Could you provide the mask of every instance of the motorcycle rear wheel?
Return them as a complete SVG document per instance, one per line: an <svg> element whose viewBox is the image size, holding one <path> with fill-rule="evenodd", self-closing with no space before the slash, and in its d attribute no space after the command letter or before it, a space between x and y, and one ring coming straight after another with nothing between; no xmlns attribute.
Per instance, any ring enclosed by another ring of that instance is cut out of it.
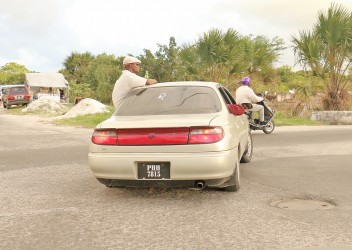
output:
<svg viewBox="0 0 352 250"><path fill-rule="evenodd" d="M271 134L274 130L275 129L275 125L274 121L270 120L272 121L269 121L265 127L263 128L263 132L267 134Z"/></svg>

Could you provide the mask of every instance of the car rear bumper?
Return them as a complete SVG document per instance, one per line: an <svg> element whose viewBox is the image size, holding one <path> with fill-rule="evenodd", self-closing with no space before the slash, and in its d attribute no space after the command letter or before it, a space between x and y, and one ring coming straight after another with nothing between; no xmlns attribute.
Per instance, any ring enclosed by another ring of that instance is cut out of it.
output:
<svg viewBox="0 0 352 250"><path fill-rule="evenodd" d="M7 100L7 104L10 105L18 105L29 104L30 102L30 100L17 100L11 101L13 100Z"/></svg>
<svg viewBox="0 0 352 250"><path fill-rule="evenodd" d="M172 188L196 188L211 187L226 186L226 182L228 181L230 177L223 178L216 179L200 180L127 180L107 179L97 178L99 182L109 187L149 187Z"/></svg>
<svg viewBox="0 0 352 250"><path fill-rule="evenodd" d="M134 186L147 187L151 186L166 187L194 187L195 181L203 181L208 186L216 186L226 182L233 173L237 157L237 149L228 150L228 151L200 153L172 153L150 154L119 154L89 153L88 158L89 166L95 176L99 181L108 186ZM156 180L152 180L138 179L138 169L137 162L170 162L170 179Z"/></svg>

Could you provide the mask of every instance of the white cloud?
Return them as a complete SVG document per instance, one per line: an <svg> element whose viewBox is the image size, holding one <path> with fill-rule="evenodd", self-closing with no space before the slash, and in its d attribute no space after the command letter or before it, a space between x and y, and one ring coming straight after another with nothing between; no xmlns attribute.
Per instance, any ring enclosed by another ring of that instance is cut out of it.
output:
<svg viewBox="0 0 352 250"><path fill-rule="evenodd" d="M168 44L170 36L175 37L178 44L194 42L201 34L212 28L218 28L225 31L229 28L233 28L243 35L264 35L270 38L278 36L284 39L289 45L291 37L303 29L311 29L316 20L318 11L325 10L331 5L332 1L324 0L265 0L250 0L244 1L222 0L180 0L176 1L164 0L136 0L132 1L112 0L14 0L0 2L0 66L12 61L22 63L29 69L43 72L48 71L58 71L62 66L62 62L72 51L83 52L88 51L94 54L99 54L104 52L118 56L123 56L129 53L136 55L142 54L144 49L157 50L157 44ZM293 50L288 50L281 59L281 62L293 66ZM334 2L352 9L352 0L335 0Z"/></svg>

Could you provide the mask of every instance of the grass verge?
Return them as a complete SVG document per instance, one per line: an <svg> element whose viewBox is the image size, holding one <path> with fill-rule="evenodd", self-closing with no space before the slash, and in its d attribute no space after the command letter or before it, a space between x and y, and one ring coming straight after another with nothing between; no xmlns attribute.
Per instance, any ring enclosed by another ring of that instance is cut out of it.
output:
<svg viewBox="0 0 352 250"><path fill-rule="evenodd" d="M76 117L59 119L51 121L54 125L69 126L88 128L93 128L101 122L112 116L113 110L111 107L109 113L101 113L89 115L81 115ZM309 118L294 117L290 117L285 114L281 112L277 112L274 121L276 126L313 126L322 125L325 123L310 120ZM43 117L53 117L58 115L55 115L38 112L21 112L22 108L16 108L8 110L6 112L16 115L35 115Z"/></svg>
<svg viewBox="0 0 352 250"><path fill-rule="evenodd" d="M57 120L52 121L53 124L58 125L72 126L76 127L93 128L101 122L111 117L112 113L98 113L100 114L88 115L82 115L70 118L59 119Z"/></svg>
<svg viewBox="0 0 352 250"><path fill-rule="evenodd" d="M276 126L312 126L323 125L323 123L318 121L313 121L308 118L294 117L289 117L285 114L280 112L277 112L275 118L274 116L274 121Z"/></svg>

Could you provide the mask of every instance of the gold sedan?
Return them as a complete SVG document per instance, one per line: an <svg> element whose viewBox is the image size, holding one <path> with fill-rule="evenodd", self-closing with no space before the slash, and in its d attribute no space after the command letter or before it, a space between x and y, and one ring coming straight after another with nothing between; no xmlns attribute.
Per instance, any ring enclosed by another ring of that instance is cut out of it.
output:
<svg viewBox="0 0 352 250"><path fill-rule="evenodd" d="M240 187L240 162L250 162L252 155L252 139L246 114L236 115L230 112L229 105L234 105L235 101L228 90L221 83L187 81L189 82L178 82L160 83L134 89L124 100L122 104L110 118L97 125L92 135L88 158L89 166L95 176L100 182L109 187L177 187L202 189L206 187L218 187L228 191L237 191Z"/></svg>

